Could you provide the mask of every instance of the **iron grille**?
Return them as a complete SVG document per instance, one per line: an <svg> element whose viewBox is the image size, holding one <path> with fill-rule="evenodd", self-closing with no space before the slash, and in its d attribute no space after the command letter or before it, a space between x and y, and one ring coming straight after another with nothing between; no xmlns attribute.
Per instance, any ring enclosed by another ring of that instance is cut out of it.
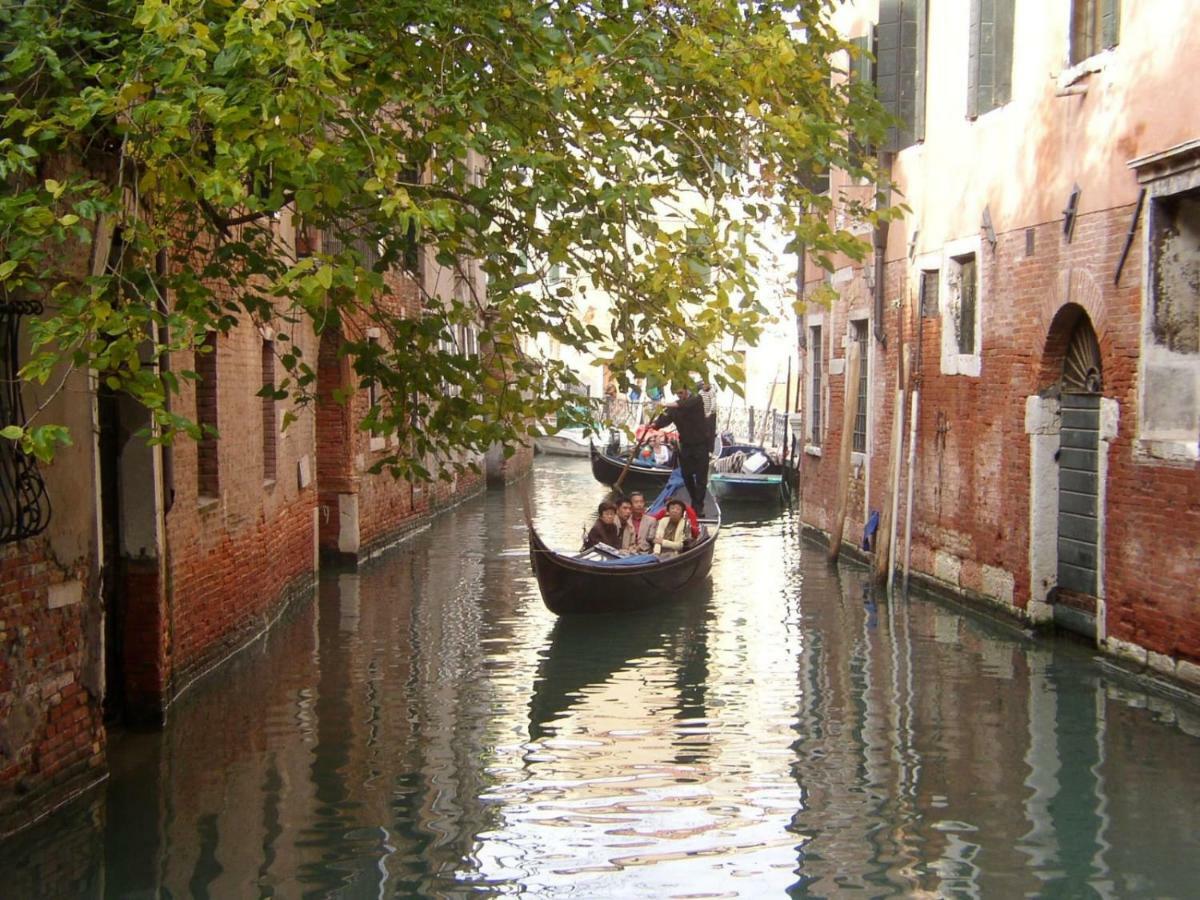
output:
<svg viewBox="0 0 1200 900"><path fill-rule="evenodd" d="M22 451L14 441L0 439L0 543L11 543L37 535L48 526L51 511L49 499L35 459ZM42 305L35 301L8 301L0 304L0 357L3 367L3 385L0 389L0 427L24 424L25 419L19 381L19 329L21 316L41 314Z"/></svg>

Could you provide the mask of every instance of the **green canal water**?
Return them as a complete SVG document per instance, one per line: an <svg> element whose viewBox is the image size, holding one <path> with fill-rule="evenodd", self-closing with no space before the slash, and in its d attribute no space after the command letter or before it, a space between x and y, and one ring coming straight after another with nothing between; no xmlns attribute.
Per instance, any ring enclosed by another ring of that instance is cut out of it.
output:
<svg viewBox="0 0 1200 900"><path fill-rule="evenodd" d="M223 897L602 897L927 896L1196 897L1200 889L1200 710L1153 693L1105 667L1081 644L1032 640L1020 631L922 599L876 605L858 569L827 569L821 551L802 545L795 516L730 513L717 548L710 588L644 615L558 621L544 609L530 571L522 509L526 497L550 542L570 546L601 493L584 462L541 458L530 481L466 502L357 572L326 573L313 602L298 605L267 637L183 697L163 733L118 735L111 744L112 779L91 798L0 849L0 896Z"/></svg>

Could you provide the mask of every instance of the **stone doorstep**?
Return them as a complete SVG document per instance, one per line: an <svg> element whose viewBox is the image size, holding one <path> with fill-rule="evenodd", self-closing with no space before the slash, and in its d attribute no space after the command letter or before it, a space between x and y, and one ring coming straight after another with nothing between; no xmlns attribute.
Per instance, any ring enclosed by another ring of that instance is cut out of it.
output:
<svg viewBox="0 0 1200 900"><path fill-rule="evenodd" d="M1146 686L1169 691L1171 695L1185 698L1190 702L1200 704L1200 664L1174 659L1125 642L1110 639L1105 645L1096 646L1093 640L1087 643L1100 653L1096 661L1107 663L1110 668L1119 669L1129 677L1144 681ZM910 584L918 589L919 595L962 609L1012 630L1016 630L1022 638L1031 639L1049 634L1057 639L1081 640L1082 636L1065 634L1057 621L1035 622L1023 611L972 591L948 584L914 569L910 573ZM870 567L872 557L853 544L844 542L840 557L863 567ZM826 549L830 543L828 534L806 523L802 523L802 536L807 541Z"/></svg>

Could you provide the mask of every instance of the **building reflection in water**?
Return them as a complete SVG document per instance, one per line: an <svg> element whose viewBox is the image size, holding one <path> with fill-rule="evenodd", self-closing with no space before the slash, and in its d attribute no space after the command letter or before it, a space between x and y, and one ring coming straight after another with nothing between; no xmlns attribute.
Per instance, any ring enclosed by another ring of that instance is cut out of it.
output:
<svg viewBox="0 0 1200 900"><path fill-rule="evenodd" d="M0 848L7 891L16 896L435 896L468 892L632 896L653 891L815 895L1186 895L1197 878L1200 718L1187 704L1158 699L1097 665L1082 646L1036 643L1016 629L961 615L931 601L877 603L854 568L828 569L820 552L803 548L791 517L758 521L732 510L718 549L711 589L640 616L560 622L544 610L529 571L522 512L523 488L469 502L357 572L326 573L314 602L299 605L267 638L180 700L163 734L126 734L113 744L109 790ZM540 526L564 546L575 539L593 492L585 466L542 464L529 501Z"/></svg>

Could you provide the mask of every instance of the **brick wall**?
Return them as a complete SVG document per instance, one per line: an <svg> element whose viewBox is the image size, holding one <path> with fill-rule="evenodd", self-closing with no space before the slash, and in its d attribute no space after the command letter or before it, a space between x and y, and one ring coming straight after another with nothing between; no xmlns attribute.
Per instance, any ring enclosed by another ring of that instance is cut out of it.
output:
<svg viewBox="0 0 1200 900"><path fill-rule="evenodd" d="M953 589L1025 612L1031 600L1030 577L1030 446L1024 423L1026 397L1052 387L1061 377L1069 317L1060 312L1067 302L1087 312L1098 337L1103 365L1103 397L1114 399L1120 408L1117 434L1108 453L1103 562L1107 637L1141 647L1164 670L1200 661L1200 617L1196 613L1196 547L1200 546L1200 484L1195 467L1144 462L1134 454L1138 420L1137 368L1140 351L1141 305L1140 232L1116 286L1112 278L1133 212L1128 206L1079 217L1071 243L1064 241L1059 221L1032 228L1033 254L1026 255L1026 228L999 235L994 253L985 239L981 244L982 342L980 377L940 374L941 319L911 315L916 298L908 260L889 261L885 272L887 348L873 341L869 460L853 476L845 540L858 544L868 511L862 502L869 489L870 508L879 509L885 497L901 318L892 301L905 295L904 343L915 353L918 322L921 332L921 394L914 490L912 567ZM803 456L800 491L804 522L827 532L833 512L845 375L826 375L829 385L827 427L820 456ZM835 358L843 358L851 298L826 311L826 334ZM898 550L903 553L904 483L902 478Z"/></svg>
<svg viewBox="0 0 1200 900"><path fill-rule="evenodd" d="M263 382L263 332L246 323L216 340L217 394L220 439L216 446L219 492L215 497L201 495L197 469L204 451L193 442L180 441L175 448L175 502L166 517L168 555L166 598L169 666L173 692L268 626L286 598L311 586L314 574L315 428L313 412L297 409L298 419L275 439L273 461L264 432L263 398L256 395ZM316 355L316 338L310 333L298 331L289 337L307 357ZM188 412L195 410L196 393L186 383L180 405ZM276 428L290 401L276 403ZM300 483L308 471L308 484Z"/></svg>
<svg viewBox="0 0 1200 900"><path fill-rule="evenodd" d="M0 547L0 798L0 836L27 823L32 816L101 777L104 763L104 736L100 696L86 686L90 661L86 620L91 606L80 601L53 608L52 589L64 583L52 560L47 541L40 538Z"/></svg>

